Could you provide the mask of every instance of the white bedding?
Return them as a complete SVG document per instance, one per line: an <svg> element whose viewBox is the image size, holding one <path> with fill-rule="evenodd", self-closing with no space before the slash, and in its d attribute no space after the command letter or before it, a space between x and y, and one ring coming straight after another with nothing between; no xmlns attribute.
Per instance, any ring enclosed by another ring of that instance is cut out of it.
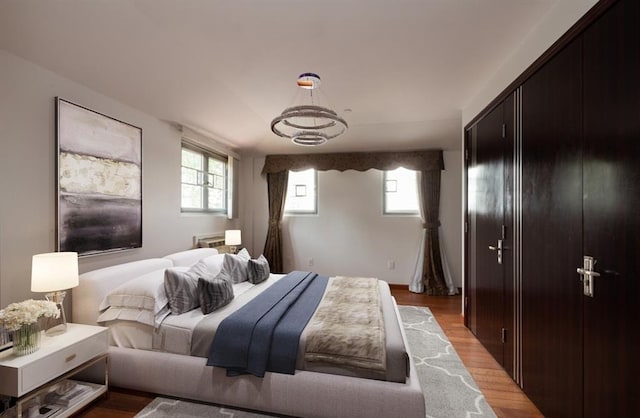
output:
<svg viewBox="0 0 640 418"><path fill-rule="evenodd" d="M101 322L101 324L109 327L110 332L109 336L111 345L124 348L132 348L144 350L152 350L187 355L191 355L191 339L193 331L198 323L204 316L200 309L195 309L183 314L166 316L160 326L155 330L151 326L130 320L117 319ZM255 296L285 275L271 274L270 278L263 283L256 285L246 282L233 284L234 294L234 300L224 307L210 314L220 317L220 321L238 309ZM253 288L259 286L258 290Z"/></svg>

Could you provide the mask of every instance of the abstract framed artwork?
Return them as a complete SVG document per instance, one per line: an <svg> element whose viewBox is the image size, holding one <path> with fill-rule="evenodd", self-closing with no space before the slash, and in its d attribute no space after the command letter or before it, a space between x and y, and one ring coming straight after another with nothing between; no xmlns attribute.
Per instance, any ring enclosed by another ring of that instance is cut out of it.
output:
<svg viewBox="0 0 640 418"><path fill-rule="evenodd" d="M93 255L142 247L142 129L94 111L60 98L56 98L57 180L57 241L58 251L75 251L81 256Z"/></svg>

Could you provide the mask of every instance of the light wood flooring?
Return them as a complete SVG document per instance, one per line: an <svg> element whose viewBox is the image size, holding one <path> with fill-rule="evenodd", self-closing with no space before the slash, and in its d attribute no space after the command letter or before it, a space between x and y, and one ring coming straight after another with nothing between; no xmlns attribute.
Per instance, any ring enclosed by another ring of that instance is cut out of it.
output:
<svg viewBox="0 0 640 418"><path fill-rule="evenodd" d="M461 313L461 297L434 297L412 293L404 288L393 286L391 291L400 305L426 306L430 308L460 357L498 417L503 418L543 418L543 416L472 334L464 325ZM106 398L98 400L75 416L77 417L98 418L128 418L132 417L154 399L156 395L111 387Z"/></svg>

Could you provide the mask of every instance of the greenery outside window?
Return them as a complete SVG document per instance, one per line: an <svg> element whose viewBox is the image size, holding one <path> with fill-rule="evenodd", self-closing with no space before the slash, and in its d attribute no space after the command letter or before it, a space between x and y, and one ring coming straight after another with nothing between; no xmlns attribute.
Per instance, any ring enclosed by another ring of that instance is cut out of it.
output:
<svg viewBox="0 0 640 418"><path fill-rule="evenodd" d="M417 172L414 170L409 170L402 167L394 170L384 171L383 178L384 212L385 215L405 214L414 215L419 213L417 183Z"/></svg>
<svg viewBox="0 0 640 418"><path fill-rule="evenodd" d="M227 213L227 180L228 174L227 157L199 147L183 142L181 161L181 208L183 212L200 212Z"/></svg>
<svg viewBox="0 0 640 418"><path fill-rule="evenodd" d="M285 214L317 214L317 172L314 168L302 171L295 172L289 170L287 192L285 204Z"/></svg>

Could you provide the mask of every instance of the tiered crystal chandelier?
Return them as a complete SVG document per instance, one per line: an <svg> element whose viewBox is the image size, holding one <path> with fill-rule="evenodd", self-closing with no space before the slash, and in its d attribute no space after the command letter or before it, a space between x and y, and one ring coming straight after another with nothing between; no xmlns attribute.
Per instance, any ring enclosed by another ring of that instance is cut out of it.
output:
<svg viewBox="0 0 640 418"><path fill-rule="evenodd" d="M305 73L298 77L297 84L301 89L309 90L311 104L295 106L287 108L271 122L271 129L276 135L291 139L295 144L309 146L321 145L345 132L348 127L347 122L331 109L315 104L313 91L320 86L320 77L314 73Z"/></svg>

